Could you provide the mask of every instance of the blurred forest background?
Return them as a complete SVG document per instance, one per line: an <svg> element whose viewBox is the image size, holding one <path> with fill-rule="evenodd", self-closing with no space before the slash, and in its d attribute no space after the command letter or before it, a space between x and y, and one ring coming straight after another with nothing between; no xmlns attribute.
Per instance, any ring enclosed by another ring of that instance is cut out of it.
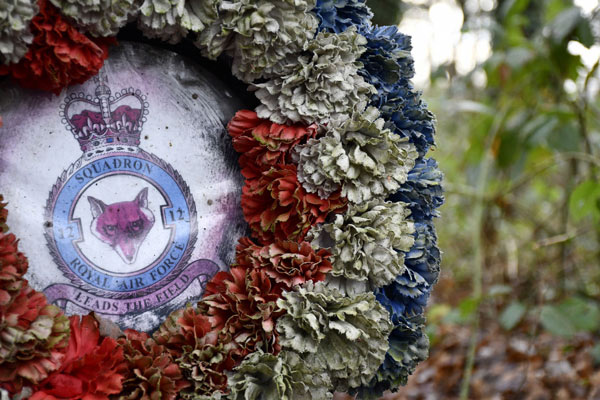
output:
<svg viewBox="0 0 600 400"><path fill-rule="evenodd" d="M429 304L428 315L431 354L399 393L387 399L600 399L600 7L597 0L393 0L367 0L378 24L399 24L401 32L411 35L417 74L414 81L438 119L436 157L445 176L445 204L441 209L442 218L436 221L443 256L442 275Z"/></svg>

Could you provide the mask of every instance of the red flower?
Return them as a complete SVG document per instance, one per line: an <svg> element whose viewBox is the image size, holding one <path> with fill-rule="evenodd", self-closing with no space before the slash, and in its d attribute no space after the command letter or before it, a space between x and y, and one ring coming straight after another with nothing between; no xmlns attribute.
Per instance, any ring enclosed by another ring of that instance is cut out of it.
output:
<svg viewBox="0 0 600 400"><path fill-rule="evenodd" d="M90 315L81 317L77 316L70 317L70 324L71 336L65 352L65 357L60 368L34 388L34 393L30 400L108 400L109 396L120 393L126 373L127 365L124 361L123 350L114 339L107 337L100 339L98 322Z"/></svg>
<svg viewBox="0 0 600 400"><path fill-rule="evenodd" d="M202 314L192 307L177 310L169 315L153 336L157 343L166 347L176 359L183 354L183 346L189 346L194 347L198 344L200 345L209 344L213 345L217 343L217 333L212 331L212 326L209 317Z"/></svg>
<svg viewBox="0 0 600 400"><path fill-rule="evenodd" d="M242 169L242 173L247 179L259 177L262 172L277 164L284 164L290 162L290 153L294 146L316 136L318 132L318 126L314 124L307 126L302 124L284 125L277 124L265 119L260 119L254 111L242 110L237 112L228 125L229 132L233 139L233 147L240 154L239 163Z"/></svg>
<svg viewBox="0 0 600 400"><path fill-rule="evenodd" d="M198 305L201 312L210 317L213 329L220 330L222 334L229 335L238 348L232 355L237 366L246 355L259 349L269 352L277 353L279 349L275 329L275 320L282 314L277 309L276 302L279 297L273 290L269 277L261 270L251 270L240 267L232 267L229 272L222 271L216 274L208 284L203 299Z"/></svg>
<svg viewBox="0 0 600 400"><path fill-rule="evenodd" d="M145 333L141 333L134 330L125 330L126 337L117 339L123 349L127 367L123 388L118 398L119 400L154 399L175 400L179 391L191 385L183 377L181 369L166 348L158 344Z"/></svg>
<svg viewBox="0 0 600 400"><path fill-rule="evenodd" d="M242 190L241 205L245 220L249 223L255 237L264 243L270 243L276 240L290 240L301 241L312 226L323 221L330 212L342 212L347 204L347 199L341 197L339 190L327 199L321 199L317 194L307 193L298 180L296 166L280 164L263 173L258 179L247 180Z"/></svg>
<svg viewBox="0 0 600 400"><path fill-rule="evenodd" d="M0 75L11 74L23 87L52 91L56 94L60 93L63 88L71 84L82 83L98 73L108 55L108 46L117 42L112 38L99 38L91 39L77 31L59 12L48 0L38 0L40 10L39 14L32 19L30 26L34 39L27 53L19 63L6 66L0 66Z"/></svg>
<svg viewBox="0 0 600 400"><path fill-rule="evenodd" d="M0 233L8 229L8 227L6 226L8 214L8 210L6 209L7 203L3 203L3 197L4 196L0 195ZM0 127L2 127L1 121L2 121L0 116Z"/></svg>
<svg viewBox="0 0 600 400"><path fill-rule="evenodd" d="M37 292L27 285L27 281L21 280L23 284L19 292L11 297L10 301L0 307L0 380L1 386L13 393L19 391L23 385L36 384L47 378L49 373L58 369L64 357L64 348L68 345L69 327L68 320L59 308L48 304L43 293Z"/></svg>
<svg viewBox="0 0 600 400"><path fill-rule="evenodd" d="M324 280L327 272L331 270L332 266L329 260L330 252L322 248L316 252L308 242L280 241L264 246L255 245L249 238L241 238L236 249L236 265L248 269L262 269L274 282L275 290L279 295L283 290L290 291L295 286L310 280L315 282Z"/></svg>
<svg viewBox="0 0 600 400"><path fill-rule="evenodd" d="M14 234L5 234L0 231L0 307L9 304L13 296L17 294L26 283L22 277L27 272L28 266L28 262L26 257L22 253L18 251L18 241Z"/></svg>
<svg viewBox="0 0 600 400"><path fill-rule="evenodd" d="M214 391L219 391L224 394L228 393L226 370L231 370L235 365L233 358L238 352L238 347L231 339L231 335L213 330L210 319L193 307L175 311L169 316L154 335L157 342L165 345L177 360L184 376L191 385L183 390L179 395L183 398L197 398L201 396L210 396Z"/></svg>

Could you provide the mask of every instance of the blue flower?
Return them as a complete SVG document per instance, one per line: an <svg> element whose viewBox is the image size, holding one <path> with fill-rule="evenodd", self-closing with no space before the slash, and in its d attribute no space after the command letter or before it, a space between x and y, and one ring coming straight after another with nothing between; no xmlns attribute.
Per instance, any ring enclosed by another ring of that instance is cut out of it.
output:
<svg viewBox="0 0 600 400"><path fill-rule="evenodd" d="M427 159L419 158L413 168L410 172L407 180L396 193L390 196L388 200L408 203L411 210L412 218L416 221L430 220L434 217L440 216L437 210L444 202L443 189L441 185L443 174L438 168L437 162L431 158Z"/></svg>
<svg viewBox="0 0 600 400"><path fill-rule="evenodd" d="M441 254L437 246L437 239L434 226L431 222L419 223L415 223L415 243L411 249L405 256L405 271L389 284L375 291L376 297L381 304L389 311L392 323L396 324L404 318L414 316L423 313L427 303L432 285L437 281L439 275Z"/></svg>
<svg viewBox="0 0 600 400"><path fill-rule="evenodd" d="M386 122L386 127L403 137L407 137L414 145L422 158L435 143L434 137L435 133L435 116L427 109L427 105L421 98L421 93L408 87L397 87L395 91L389 94L386 100L380 107L381 114Z"/></svg>
<svg viewBox="0 0 600 400"><path fill-rule="evenodd" d="M387 390L397 391L398 387L407 383L408 376L412 374L419 362L425 360L428 356L429 344L429 340L423 329L425 321L423 316L418 316L411 318L406 318L399 322L389 336L389 349L382 364L369 384L358 388L351 392L351 394L359 394L358 398L363 399L377 399Z"/></svg>
<svg viewBox="0 0 600 400"><path fill-rule="evenodd" d="M412 88L410 81L414 75L414 61L410 52L412 48L410 37L399 32L396 26L387 26L379 27L367 25L360 32L367 40L367 49L362 55L360 59L364 66L360 72L363 77L377 89L377 94L373 96L371 104L380 108L386 101L390 92L395 92L399 87Z"/></svg>
<svg viewBox="0 0 600 400"><path fill-rule="evenodd" d="M339 33L344 31L351 26L356 26L360 29L368 25L373 15L370 9L365 3L366 0L317 0L316 7L312 10L316 14L320 21L318 30Z"/></svg>
<svg viewBox="0 0 600 400"><path fill-rule="evenodd" d="M411 249L405 256L406 271L391 283L375 292L377 300L388 310L392 322L395 326L388 339L390 347L383 363L369 385L361 387L355 390L361 399L376 399L386 390L396 390L398 386L406 384L407 379L419 363L427 358L429 345L428 339L423 330L425 320L423 313L433 284L437 282L440 269L440 252L437 246L437 238L434 227L431 221L415 223L415 243Z"/></svg>
<svg viewBox="0 0 600 400"><path fill-rule="evenodd" d="M410 37L401 33L395 26L376 27L369 25L364 25L359 31L367 40L366 50L359 60L363 63L363 67L359 72L367 82L373 85L378 92L371 97L371 105L378 107L382 116L386 121L386 127L403 137L407 137L416 147L421 157L434 145L435 119L433 115L427 108L427 104L421 100L421 93L415 90L411 82L414 75L414 61L410 53L412 49Z"/></svg>

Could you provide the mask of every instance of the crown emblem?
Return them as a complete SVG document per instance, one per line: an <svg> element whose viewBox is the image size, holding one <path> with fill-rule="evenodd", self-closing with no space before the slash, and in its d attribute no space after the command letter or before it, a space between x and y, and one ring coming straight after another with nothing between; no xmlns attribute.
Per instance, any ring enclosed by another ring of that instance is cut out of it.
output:
<svg viewBox="0 0 600 400"><path fill-rule="evenodd" d="M144 95L138 90L131 88L123 89L113 95L107 84L108 80L105 73L102 69L94 79L97 84L93 97L83 93L71 94L61 106L60 114L62 121L80 144L81 149L84 153L85 159L116 151L134 153L138 151L142 126L148 113L148 104Z"/></svg>

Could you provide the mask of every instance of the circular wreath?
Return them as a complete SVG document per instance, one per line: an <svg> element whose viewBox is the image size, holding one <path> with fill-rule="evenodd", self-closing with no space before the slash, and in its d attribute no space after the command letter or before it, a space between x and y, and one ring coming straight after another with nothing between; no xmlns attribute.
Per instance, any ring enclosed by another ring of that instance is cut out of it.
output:
<svg viewBox="0 0 600 400"><path fill-rule="evenodd" d="M173 43L191 39L206 58L230 57L232 74L250 86L260 103L255 111L239 110L228 126L245 181L240 205L253 237L240 239L231 270L217 273L207 285L202 301L172 313L152 335L134 330L122 331L96 315L67 317L24 279L28 264L14 235L6 232L7 209L0 199L0 388L16 398L47 399L327 399L336 390L359 394L359 398L374 398L405 383L418 362L428 357L428 340L424 330L424 307L439 273L440 254L432 219L443 201L440 172L434 159L425 157L434 140L434 117L410 82L414 72L410 39L395 28L371 25L372 13L362 0L104 0L7 0L0 4L0 75L10 75L24 86L58 93L69 84L81 83L98 73L119 29L135 19L144 35Z"/></svg>

